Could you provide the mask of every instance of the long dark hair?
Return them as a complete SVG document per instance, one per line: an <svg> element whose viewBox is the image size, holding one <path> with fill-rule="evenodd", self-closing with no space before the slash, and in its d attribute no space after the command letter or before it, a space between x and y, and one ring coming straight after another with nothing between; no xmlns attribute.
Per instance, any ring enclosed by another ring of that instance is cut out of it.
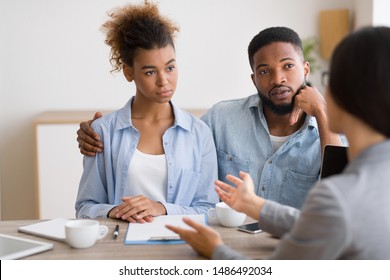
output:
<svg viewBox="0 0 390 280"><path fill-rule="evenodd" d="M345 37L336 48L332 56L329 77L329 85L330 93L337 104L346 111L357 117L374 129L390 138L390 27L366 27L355 32Z"/></svg>

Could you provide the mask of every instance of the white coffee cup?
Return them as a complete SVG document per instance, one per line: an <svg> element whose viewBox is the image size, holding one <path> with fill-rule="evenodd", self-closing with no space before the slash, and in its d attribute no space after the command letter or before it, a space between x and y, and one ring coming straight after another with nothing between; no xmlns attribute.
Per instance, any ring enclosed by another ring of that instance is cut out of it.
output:
<svg viewBox="0 0 390 280"><path fill-rule="evenodd" d="M215 205L215 208L212 208L208 210L208 214L209 218L214 219L216 218L220 224L226 227L235 227L239 226L243 224L246 218L246 214L244 213L239 212L229 207L226 203L222 202L220 202Z"/></svg>
<svg viewBox="0 0 390 280"><path fill-rule="evenodd" d="M104 225L99 225L99 222L94 220L89 220L74 220L70 221L65 224L65 231L66 241L71 247L76 248L87 248L93 246L97 240L101 239L107 235L108 231L108 227Z"/></svg>

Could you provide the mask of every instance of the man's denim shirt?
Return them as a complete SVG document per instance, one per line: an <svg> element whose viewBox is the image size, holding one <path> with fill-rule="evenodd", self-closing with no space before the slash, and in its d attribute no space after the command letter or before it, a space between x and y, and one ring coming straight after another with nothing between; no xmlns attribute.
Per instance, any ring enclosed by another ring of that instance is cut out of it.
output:
<svg viewBox="0 0 390 280"><path fill-rule="evenodd" d="M217 151L218 163L218 176L220 180L227 182L226 175L230 174L238 176L240 171L248 172L252 176L255 186L255 192L261 197L300 209L308 191L319 178L321 162L321 149L318 128L314 117L307 116L303 125L296 134L295 132L275 153L271 142L268 127L263 111L263 107L259 96L255 94L246 98L219 102L210 109L202 118L208 125L212 131Z"/></svg>

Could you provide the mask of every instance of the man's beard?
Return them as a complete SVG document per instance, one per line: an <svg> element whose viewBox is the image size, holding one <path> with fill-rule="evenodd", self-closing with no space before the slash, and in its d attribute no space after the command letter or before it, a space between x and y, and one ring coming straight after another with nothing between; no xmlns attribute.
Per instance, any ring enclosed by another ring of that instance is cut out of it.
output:
<svg viewBox="0 0 390 280"><path fill-rule="evenodd" d="M262 102L263 106L268 108L274 113L281 116L284 115L289 114L293 111L295 101L295 97L300 91L302 89L306 86L306 81L303 81L302 85L299 88L294 94L290 103L277 105L272 101L257 88L258 94ZM283 85L275 85L270 91L270 92L274 89L283 86L283 87L287 87L292 91L294 90L290 87Z"/></svg>

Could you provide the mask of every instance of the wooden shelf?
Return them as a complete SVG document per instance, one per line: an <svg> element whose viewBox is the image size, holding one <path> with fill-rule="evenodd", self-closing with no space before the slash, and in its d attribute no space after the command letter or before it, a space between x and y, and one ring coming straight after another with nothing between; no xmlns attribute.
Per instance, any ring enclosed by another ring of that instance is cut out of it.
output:
<svg viewBox="0 0 390 280"><path fill-rule="evenodd" d="M60 109L56 111L46 111L41 113L35 117L33 121L34 125L41 124L70 124L78 123L92 119L95 113L99 111L104 115L109 113L113 111L105 110L65 110L61 111ZM202 116L208 109L183 109L189 112L198 117Z"/></svg>

